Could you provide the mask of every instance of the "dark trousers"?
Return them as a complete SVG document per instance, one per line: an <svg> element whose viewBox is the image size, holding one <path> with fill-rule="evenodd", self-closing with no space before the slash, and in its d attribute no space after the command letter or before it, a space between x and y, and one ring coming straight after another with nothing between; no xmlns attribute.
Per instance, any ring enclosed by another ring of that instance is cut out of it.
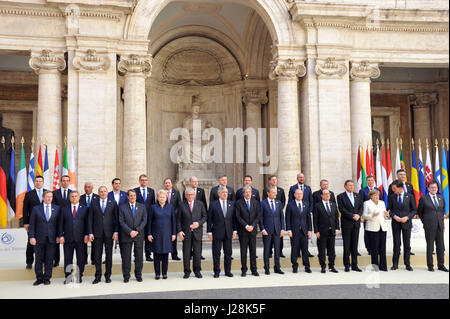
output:
<svg viewBox="0 0 450 319"><path fill-rule="evenodd" d="M185 238L182 243L183 255L184 273L191 273L190 264L190 258L192 253L193 259L193 270L195 274L200 273L201 269L201 253L202 241L197 239L190 233L185 235Z"/></svg>
<svg viewBox="0 0 450 319"><path fill-rule="evenodd" d="M355 268L358 266L357 261L358 247L359 235L360 227L353 227L351 228L342 228L343 246L344 251L343 254L343 263L346 268L351 268L349 267ZM351 256L351 265L350 262L350 254Z"/></svg>
<svg viewBox="0 0 450 319"><path fill-rule="evenodd" d="M252 273L257 272L256 251L256 233L250 233L245 230L241 230L239 234L240 251L241 261L241 271L246 273L248 269L247 266L247 249L249 250L250 256L250 268Z"/></svg>
<svg viewBox="0 0 450 319"><path fill-rule="evenodd" d="M398 267L400 252L401 245L403 239L404 257L404 262L405 266L410 265L410 250L411 252L410 244L411 230L406 230L401 227L400 223L393 221L392 222L393 248L393 266Z"/></svg>
<svg viewBox="0 0 450 319"><path fill-rule="evenodd" d="M231 273L231 266L232 244L232 238L215 239L213 235L212 248L214 274L220 274L220 258L222 246L224 251L224 269L226 274Z"/></svg>
<svg viewBox="0 0 450 319"><path fill-rule="evenodd" d="M305 233L299 232L298 234L294 234L291 239L291 262L294 268L298 268L298 263L297 261L299 257L299 253L301 250L302 261L304 266L306 267L310 267L309 259L308 254L308 237L303 234Z"/></svg>
<svg viewBox="0 0 450 319"><path fill-rule="evenodd" d="M34 261L35 246L31 245L28 238L28 240L26 248L26 264L28 265L32 265Z"/></svg>
<svg viewBox="0 0 450 319"><path fill-rule="evenodd" d="M162 254L154 253L154 268L156 277L161 275L161 263L162 265L162 273L163 275L167 275L168 265L168 253Z"/></svg>
<svg viewBox="0 0 450 319"><path fill-rule="evenodd" d="M172 243L172 250L171 254L172 258L178 257L177 242L177 236L174 241Z"/></svg>
<svg viewBox="0 0 450 319"><path fill-rule="evenodd" d="M110 278L112 271L112 265L113 245L113 241L111 237L104 236L102 237L95 237L93 244L92 250L94 251L94 257L95 257L94 261L96 270L95 274L95 278L99 279L101 278L102 264L103 246L105 250L105 259L106 263L105 274L105 278Z"/></svg>
<svg viewBox="0 0 450 319"><path fill-rule="evenodd" d="M270 252L270 256L272 256L273 255L274 243L273 239L272 239ZM283 240L280 240L280 256L282 253L282 251L284 247ZM292 245L292 242L291 243Z"/></svg>
<svg viewBox="0 0 450 319"><path fill-rule="evenodd" d="M58 244L60 243L56 244L54 257L54 262L55 264L59 264L60 260L60 244Z"/></svg>
<svg viewBox="0 0 450 319"><path fill-rule="evenodd" d="M132 250L134 251L135 267L135 277L142 277L143 259L143 238L139 236L139 239L135 238L130 242L120 242L120 249L122 261L122 271L124 279L129 279L131 270L131 254Z"/></svg>
<svg viewBox="0 0 450 319"><path fill-rule="evenodd" d="M332 233L332 229L327 232L320 232L320 237L317 241L317 245L319 254L319 262L322 268L326 268L326 255L328 255L328 264L330 268L334 267L335 261L335 233Z"/></svg>
<svg viewBox="0 0 450 319"><path fill-rule="evenodd" d="M66 279L72 272L73 268L73 261L74 251L76 252L77 264L78 269L77 274L81 278L83 274L85 266L86 256L84 248L84 242L71 242L63 244L64 256L64 270Z"/></svg>
<svg viewBox="0 0 450 319"><path fill-rule="evenodd" d="M366 250L369 252L370 255L370 250L369 235L367 230L366 232L366 222L365 220L363 224L364 226L364 242Z"/></svg>
<svg viewBox="0 0 450 319"><path fill-rule="evenodd" d="M367 233L368 239L369 249L371 253L371 264L377 266L379 270L387 271L386 250L386 239L387 233L381 229L377 232L369 231L365 230L365 233Z"/></svg>
<svg viewBox="0 0 450 319"><path fill-rule="evenodd" d="M274 253L274 268L275 270L279 270L281 269L280 265L281 243L282 241L279 234L272 233L274 234L271 235L263 236L264 254L263 252L264 258L264 269L269 271L270 267L269 258L271 247L273 241Z"/></svg>
<svg viewBox="0 0 450 319"><path fill-rule="evenodd" d="M95 264L95 259L94 255L95 251L93 247L93 245L91 242L91 250L90 255L91 263L94 264ZM84 248L86 258L85 263L88 264L88 244L84 244L83 242L83 250Z"/></svg>
<svg viewBox="0 0 450 319"><path fill-rule="evenodd" d="M56 243L51 243L47 238L45 243L37 243L34 249L36 258L35 263L35 271L37 280L50 280L52 276L52 273L54 257L56 247ZM45 273L43 272L43 268L45 269Z"/></svg>
<svg viewBox="0 0 450 319"><path fill-rule="evenodd" d="M445 249L444 238L444 234L443 230L438 229L433 231L425 229L425 234L427 249L426 248L427 260L427 267L433 267L433 255L434 245L436 245L436 251L438 266L444 266L444 253Z"/></svg>

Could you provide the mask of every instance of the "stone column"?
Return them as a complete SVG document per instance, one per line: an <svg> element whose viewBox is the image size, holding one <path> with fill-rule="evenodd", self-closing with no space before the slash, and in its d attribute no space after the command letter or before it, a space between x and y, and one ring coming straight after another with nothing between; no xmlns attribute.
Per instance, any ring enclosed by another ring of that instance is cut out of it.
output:
<svg viewBox="0 0 450 319"><path fill-rule="evenodd" d="M30 67L35 70L35 73L39 75L38 86L37 140L39 144L42 138L42 143L48 143L48 151L50 176L53 176L53 169L55 158L56 144L61 150L62 142L62 117L61 94L61 72L66 68L66 63L62 52L54 52L50 50L44 50L37 52L32 51L29 63Z"/></svg>
<svg viewBox="0 0 450 319"><path fill-rule="evenodd" d="M278 81L278 107L277 111L278 133L278 185L288 191L290 185L294 184L296 180L296 176L300 170L300 138L299 121L298 88L298 77L303 77L306 73L306 69L303 61L297 61L293 59L284 59L277 57L271 62L271 70L269 74L269 79Z"/></svg>
<svg viewBox="0 0 450 319"><path fill-rule="evenodd" d="M123 135L123 180L122 184L124 189L130 188L138 184L138 178L140 174L147 173L147 154L146 113L145 90L145 78L150 76L152 67L151 64L151 56L145 56L131 55L129 56L122 56L118 66L118 70L125 74L124 95L124 105L123 124L124 128Z"/></svg>
<svg viewBox="0 0 450 319"><path fill-rule="evenodd" d="M366 61L364 61L357 63L352 63L350 73L350 96L351 140L351 149L353 168L353 178L356 182L357 177L356 166L357 164L356 160L360 141L365 148L370 143L372 145L371 105L370 94L370 87L371 79L378 78L380 75L380 71L376 63L370 63ZM375 150L376 145L373 144Z"/></svg>
<svg viewBox="0 0 450 319"><path fill-rule="evenodd" d="M259 140L258 130L261 126L262 119L261 116L261 110L262 104L266 104L268 101L266 90L256 88L252 89L245 89L244 102L246 106L246 129L254 129L257 139L254 144L252 143L247 143L247 154L253 154L256 161L249 161L249 156L247 157L246 170L246 174L252 176L253 180L253 187L261 191L264 187L264 172L261 171L262 165L258 160L258 138Z"/></svg>
<svg viewBox="0 0 450 319"><path fill-rule="evenodd" d="M425 139L431 142L432 140L432 129L431 125L432 121L431 115L433 107L438 104L439 100L439 96L437 92L424 92L422 93L416 93L409 96L409 100L412 106L413 110L414 123L413 132L413 136L417 144L420 138L422 145L425 145Z"/></svg>

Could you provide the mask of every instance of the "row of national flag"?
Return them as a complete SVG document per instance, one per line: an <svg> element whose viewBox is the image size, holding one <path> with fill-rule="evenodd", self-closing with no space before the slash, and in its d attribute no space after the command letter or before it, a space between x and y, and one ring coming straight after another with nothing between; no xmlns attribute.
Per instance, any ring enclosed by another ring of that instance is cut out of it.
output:
<svg viewBox="0 0 450 319"><path fill-rule="evenodd" d="M449 154L449 142L442 140L442 144L441 155L439 152L439 147L437 139L435 142L435 161L434 170L432 169L430 152L428 142L426 140L426 162L423 161L421 143L419 138L416 149L413 138L411 142L412 148L411 180L417 205L421 196L425 195L429 192L427 188L430 182L434 179L439 185L439 193L444 197L446 205L445 210L445 216L448 217L449 213L449 187L448 183ZM391 166L391 161L389 145L389 139L385 143L382 139L381 146L377 143L376 149L369 145L365 151L363 146L359 145L357 157L357 190L361 189L367 186L366 177L372 175L375 179L376 185L381 191L383 199L387 203L388 189L393 180L393 172ZM395 172L400 169L406 169L401 140L399 144L397 141L395 165ZM374 154L376 154L376 158L374 160ZM445 147L446 143L447 149Z"/></svg>
<svg viewBox="0 0 450 319"><path fill-rule="evenodd" d="M67 145L64 146L62 174L60 174L60 169L58 149L56 147L55 156L55 162L53 176L53 180L50 179L49 163L47 145L39 145L37 161L35 159L32 146L31 150L28 171L26 167L26 159L24 147L24 140L22 137L19 164L16 175L15 162L16 153L15 155L14 138L11 142L12 147L8 150L3 142L0 148L0 228L6 228L8 223L14 218L18 220L23 217L23 204L26 192L34 189L34 180L36 176L44 176L44 188L50 190L55 190L60 188L59 180L61 176L66 175L70 176L70 189L76 190L76 177L74 155L74 149L72 145L71 150L71 154L70 167L68 159Z"/></svg>

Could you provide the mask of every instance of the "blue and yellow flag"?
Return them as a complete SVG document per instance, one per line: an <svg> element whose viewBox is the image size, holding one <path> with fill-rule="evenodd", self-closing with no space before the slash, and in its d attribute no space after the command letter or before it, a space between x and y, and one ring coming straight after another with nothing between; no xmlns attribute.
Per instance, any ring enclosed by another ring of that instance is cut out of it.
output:
<svg viewBox="0 0 450 319"><path fill-rule="evenodd" d="M444 212L445 217L448 217L449 211L449 195L448 174L448 170L446 157L446 153L444 145L443 144L442 153L442 161L441 176L441 180L442 194L445 200L445 214Z"/></svg>

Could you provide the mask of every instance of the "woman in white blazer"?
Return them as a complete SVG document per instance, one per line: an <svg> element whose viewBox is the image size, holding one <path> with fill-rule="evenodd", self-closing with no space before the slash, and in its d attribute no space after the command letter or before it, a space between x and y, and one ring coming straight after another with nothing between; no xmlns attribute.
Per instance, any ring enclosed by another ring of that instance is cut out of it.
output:
<svg viewBox="0 0 450 319"><path fill-rule="evenodd" d="M377 266L380 271L387 271L386 254L386 238L388 227L386 220L389 215L388 211L386 211L385 203L379 199L379 190L373 190L369 192L369 199L364 204L363 217L366 221L366 230L368 233L368 239L371 255L371 264Z"/></svg>

